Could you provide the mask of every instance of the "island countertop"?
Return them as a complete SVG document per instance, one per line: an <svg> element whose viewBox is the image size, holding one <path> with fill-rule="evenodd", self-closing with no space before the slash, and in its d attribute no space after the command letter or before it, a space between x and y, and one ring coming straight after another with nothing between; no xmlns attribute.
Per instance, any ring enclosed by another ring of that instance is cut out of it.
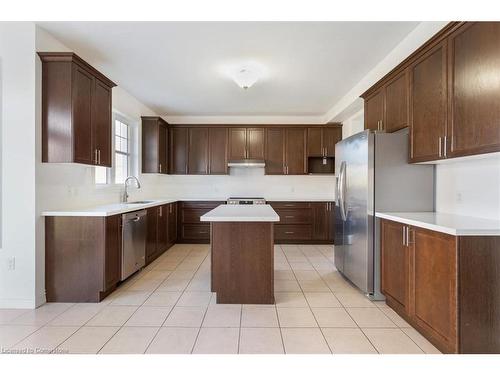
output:
<svg viewBox="0 0 500 375"><path fill-rule="evenodd" d="M200 217L200 221L205 222L279 222L280 220L278 215L270 205L266 204L260 205L221 205L212 210Z"/></svg>

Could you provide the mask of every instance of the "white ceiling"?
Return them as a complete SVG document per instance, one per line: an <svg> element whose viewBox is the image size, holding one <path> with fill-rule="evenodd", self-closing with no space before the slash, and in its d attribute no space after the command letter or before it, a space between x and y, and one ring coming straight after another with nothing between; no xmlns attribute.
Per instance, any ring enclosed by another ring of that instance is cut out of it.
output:
<svg viewBox="0 0 500 375"><path fill-rule="evenodd" d="M115 82L160 115L173 116L322 116L359 81L411 31L417 26L418 22L150 22L40 22L40 26L90 62ZM262 65L267 75L248 90L241 89L225 75L223 71L249 63Z"/></svg>

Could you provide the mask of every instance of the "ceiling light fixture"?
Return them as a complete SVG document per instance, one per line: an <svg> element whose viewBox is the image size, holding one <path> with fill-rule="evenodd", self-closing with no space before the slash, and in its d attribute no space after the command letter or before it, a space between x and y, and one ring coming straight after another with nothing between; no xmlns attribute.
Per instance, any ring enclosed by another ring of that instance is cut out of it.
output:
<svg viewBox="0 0 500 375"><path fill-rule="evenodd" d="M251 70L247 68L243 68L234 74L234 75L233 79L236 84L245 90L246 90L252 86L257 82L259 77L258 76L256 72Z"/></svg>

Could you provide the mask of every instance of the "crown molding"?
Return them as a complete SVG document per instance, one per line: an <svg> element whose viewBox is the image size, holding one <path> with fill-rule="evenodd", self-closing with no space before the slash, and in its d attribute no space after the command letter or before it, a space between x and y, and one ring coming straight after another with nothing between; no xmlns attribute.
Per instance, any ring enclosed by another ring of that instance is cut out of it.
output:
<svg viewBox="0 0 500 375"><path fill-rule="evenodd" d="M169 123L174 124L326 124L325 116L321 115L313 116L170 116L165 115L160 116Z"/></svg>

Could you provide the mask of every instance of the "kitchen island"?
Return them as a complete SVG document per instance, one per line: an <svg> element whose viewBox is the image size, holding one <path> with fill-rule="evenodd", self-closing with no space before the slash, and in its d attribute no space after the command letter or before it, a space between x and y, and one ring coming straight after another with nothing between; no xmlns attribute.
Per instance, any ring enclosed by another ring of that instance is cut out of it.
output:
<svg viewBox="0 0 500 375"><path fill-rule="evenodd" d="M199 218L203 222L210 222L211 264L211 290L217 294L216 303L241 304L274 304L274 223L279 222L280 218L270 205L263 204L261 205L221 205Z"/></svg>

